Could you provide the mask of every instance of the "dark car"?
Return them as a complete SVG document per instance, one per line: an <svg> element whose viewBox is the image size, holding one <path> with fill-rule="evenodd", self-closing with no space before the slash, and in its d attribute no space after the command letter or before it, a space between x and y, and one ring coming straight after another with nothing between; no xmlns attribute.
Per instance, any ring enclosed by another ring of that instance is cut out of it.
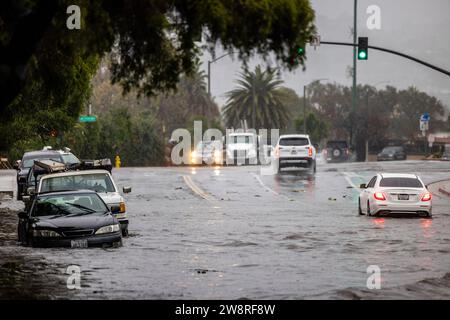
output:
<svg viewBox="0 0 450 320"><path fill-rule="evenodd" d="M441 160L446 161L450 161L450 150L448 150L444 152L442 156Z"/></svg>
<svg viewBox="0 0 450 320"><path fill-rule="evenodd" d="M36 194L33 199L27 211L19 212L18 237L19 242L25 245L44 247L52 247L56 246L78 248L112 246L116 247L122 245L122 236L118 220L112 214L120 210L119 206L109 209L97 193L89 190L55 192Z"/></svg>
<svg viewBox="0 0 450 320"><path fill-rule="evenodd" d="M383 149L377 156L377 161L383 161L402 160L406 160L407 157L403 147L399 146L388 146Z"/></svg>
<svg viewBox="0 0 450 320"><path fill-rule="evenodd" d="M350 150L347 141L343 140L333 140L331 141L327 141L326 147L323 151L324 153L324 157L327 162L341 162L348 161L350 158Z"/></svg>
<svg viewBox="0 0 450 320"><path fill-rule="evenodd" d="M49 159L55 161L67 164L77 164L81 162L76 156L71 153L69 149L61 150L53 150L47 147L41 150L37 151L26 152L23 156L22 160L16 161L15 167L17 171L17 200L22 200L23 195L25 194L27 182L27 178L30 168L34 165L34 161L37 160Z"/></svg>

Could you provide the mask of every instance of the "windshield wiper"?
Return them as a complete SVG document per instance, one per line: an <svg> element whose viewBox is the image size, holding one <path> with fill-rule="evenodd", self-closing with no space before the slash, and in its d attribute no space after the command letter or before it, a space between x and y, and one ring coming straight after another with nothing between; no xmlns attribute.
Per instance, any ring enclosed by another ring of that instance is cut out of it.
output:
<svg viewBox="0 0 450 320"><path fill-rule="evenodd" d="M67 204L75 207L85 211L88 213L93 213L97 211L90 208L77 204L71 203L67 203Z"/></svg>

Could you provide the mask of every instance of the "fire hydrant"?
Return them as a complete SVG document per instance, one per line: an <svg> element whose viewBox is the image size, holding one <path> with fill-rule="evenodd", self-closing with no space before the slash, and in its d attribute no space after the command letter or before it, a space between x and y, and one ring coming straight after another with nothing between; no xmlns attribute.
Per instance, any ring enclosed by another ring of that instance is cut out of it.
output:
<svg viewBox="0 0 450 320"><path fill-rule="evenodd" d="M119 155L116 155L115 160L115 168L120 168L121 164L121 161Z"/></svg>

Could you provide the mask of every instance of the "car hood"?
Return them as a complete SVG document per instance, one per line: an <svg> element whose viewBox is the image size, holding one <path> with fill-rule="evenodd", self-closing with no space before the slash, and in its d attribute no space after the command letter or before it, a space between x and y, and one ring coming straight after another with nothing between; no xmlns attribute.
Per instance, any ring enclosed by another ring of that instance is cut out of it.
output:
<svg viewBox="0 0 450 320"><path fill-rule="evenodd" d="M98 193L98 194L107 205L118 204L124 201L123 197L117 192L110 192L106 193Z"/></svg>
<svg viewBox="0 0 450 320"><path fill-rule="evenodd" d="M103 226L110 225L118 222L109 212L104 214L93 214L77 216L61 216L41 217L36 219L34 223L35 223L36 227L40 228L61 229L65 230L70 229L97 229Z"/></svg>

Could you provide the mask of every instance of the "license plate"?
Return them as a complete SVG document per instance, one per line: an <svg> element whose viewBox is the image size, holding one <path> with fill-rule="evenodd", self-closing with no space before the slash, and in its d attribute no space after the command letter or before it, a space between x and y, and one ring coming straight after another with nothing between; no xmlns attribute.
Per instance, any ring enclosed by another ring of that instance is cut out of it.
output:
<svg viewBox="0 0 450 320"><path fill-rule="evenodd" d="M409 200L409 195L407 194L399 194L398 196L398 200Z"/></svg>
<svg viewBox="0 0 450 320"><path fill-rule="evenodd" d="M81 239L83 240L71 240L71 248L88 248L88 241L85 239Z"/></svg>
<svg viewBox="0 0 450 320"><path fill-rule="evenodd" d="M291 152L291 154L297 154L297 152L294 148Z"/></svg>

